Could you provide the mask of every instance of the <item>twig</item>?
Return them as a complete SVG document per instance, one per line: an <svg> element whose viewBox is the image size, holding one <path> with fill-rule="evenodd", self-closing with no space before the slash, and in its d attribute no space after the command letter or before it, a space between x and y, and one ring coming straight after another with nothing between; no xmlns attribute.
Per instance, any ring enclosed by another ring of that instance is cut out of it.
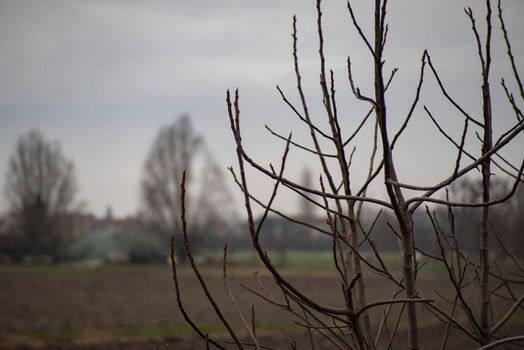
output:
<svg viewBox="0 0 524 350"><path fill-rule="evenodd" d="M230 334L239 349L244 349L238 338L236 334L223 314L215 301L204 280L198 268L197 267L192 254L187 234L186 211L185 194L186 190L185 186L186 174L184 170L182 177L181 190L181 210L182 230L186 254L190 263L192 269L200 284L202 289L217 315Z"/></svg>
<svg viewBox="0 0 524 350"><path fill-rule="evenodd" d="M519 335L521 336L516 336L512 337L504 338L488 344L477 349L478 350L486 350L491 349L503 344L515 342L524 340L524 335Z"/></svg>
<svg viewBox="0 0 524 350"><path fill-rule="evenodd" d="M254 327L252 329L247 322L244 317L238 306L232 293L229 287L227 280L227 242L224 246L223 255L223 279L224 287L233 306L236 312L249 335L252 340L254 345L257 350L261 350L260 345L254 333ZM254 326L254 323L251 324Z"/></svg>
<svg viewBox="0 0 524 350"><path fill-rule="evenodd" d="M181 312L183 316L185 321L189 324L198 335L208 343L211 343L220 349L225 350L227 349L225 348L215 341L211 339L196 325L190 317L185 308L182 301L180 290L179 279L178 281L176 262L175 256L174 239L173 235L171 239L171 244L170 257L172 269L172 274L175 286L175 291L178 307Z"/></svg>

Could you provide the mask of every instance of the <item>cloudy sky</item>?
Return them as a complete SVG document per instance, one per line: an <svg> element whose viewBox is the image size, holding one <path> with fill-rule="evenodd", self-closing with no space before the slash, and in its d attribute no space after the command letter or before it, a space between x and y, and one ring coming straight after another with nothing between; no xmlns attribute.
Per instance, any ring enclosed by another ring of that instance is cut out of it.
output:
<svg viewBox="0 0 524 350"><path fill-rule="evenodd" d="M38 128L50 139L58 140L67 156L74 160L79 186L79 197L87 202L89 210L101 215L109 205L116 215L131 215L139 208L139 185L144 160L159 129L184 112L190 115L196 129L204 136L222 167L235 164L234 147L228 125L225 101L225 89L240 87L244 137L247 150L263 164L278 163L283 145L264 130L265 123L284 134L293 131L295 139L308 144L307 132L283 103L275 87L279 84L293 101L297 101L291 56L291 19L294 13L298 16L300 58L305 87L315 120L322 121L318 83L317 41L315 23L315 0L290 0L108 1L0 0L0 186L3 190L8 160L18 137L32 128ZM479 67L474 40L463 7L472 6L481 25L484 11L480 1L395 0L389 3L389 40L386 53L386 69L400 68L389 95L391 128L398 126L413 96L422 52L428 48L450 91L472 115L477 115L481 112ZM348 136L368 106L353 99L346 78L345 62L348 54L352 56L355 80L364 92L372 92L369 56L351 24L344 0L324 0L324 12L327 64L334 70L342 123ZM405 138L399 145L397 159L402 180L425 184L449 174L452 148L444 143L420 107ZM502 45L496 44L493 77L497 133L505 130L514 119L505 102L498 83L503 75L514 86ZM504 0L505 12L517 60L524 75L524 1ZM428 78L422 102L432 108L450 133L458 137L462 120L436 93L434 80ZM365 174L370 125L357 144L354 172L357 181ZM288 177L299 179L302 169L307 165L317 176L313 158L293 149ZM367 0L354 0L354 5L363 28L370 34L373 15ZM253 189L267 198L268 184L253 175ZM523 141L507 152L508 157L516 159L522 156ZM297 199L285 196L280 203L293 209ZM5 212L8 206L3 194L0 198L0 212ZM471 149L479 149L473 139ZM493 40L500 42L498 31ZM232 191L237 192L232 183L228 181Z"/></svg>

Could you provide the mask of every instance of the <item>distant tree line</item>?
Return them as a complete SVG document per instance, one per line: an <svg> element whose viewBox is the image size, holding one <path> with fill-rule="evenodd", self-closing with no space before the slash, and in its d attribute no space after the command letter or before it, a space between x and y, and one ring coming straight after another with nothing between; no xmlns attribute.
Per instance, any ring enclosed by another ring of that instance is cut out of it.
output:
<svg viewBox="0 0 524 350"><path fill-rule="evenodd" d="M189 208L192 218L190 226L192 244L200 246L213 235L223 235L232 223L233 204L225 183L223 173L201 135L194 131L189 116L183 115L171 124L161 128L144 163L141 187L141 202L136 226L129 232L124 232L128 237L118 240L133 261L165 261L168 255L171 236L175 235L180 251L180 260L185 257L180 239L181 226L179 196L182 171L186 171L188 178ZM16 262L24 260L49 261L58 262L90 255L86 249L72 253L68 251L74 240L72 234L83 212L81 203L78 199L78 188L73 161L64 155L59 142L48 140L39 130L32 130L20 136L9 161L4 191L10 210L0 220L0 257ZM148 243L143 237L149 237L150 244L140 244L135 242Z"/></svg>
<svg viewBox="0 0 524 350"><path fill-rule="evenodd" d="M261 245L271 251L300 250L323 251L332 249L333 242L331 237L306 228L302 225L276 216L270 216L266 220L260 234ZM490 218L490 225L496 229L494 235L490 236L490 245L495 253L503 253L506 248L517 255L524 250L524 237L522 233L524 229L524 188L522 184L517 191L516 195L502 205L493 208ZM361 231L369 235L370 240L374 242L379 251L390 252L398 251L400 242L397 229L394 225L394 219L391 213L368 210L362 218ZM479 249L477 235L480 223L478 219L478 208L456 208L454 213L458 240L464 250L471 253L478 253ZM430 220L424 212L414 214L414 225L417 229L415 238L418 248L429 251L436 248L435 232ZM480 183L468 179L455 188L453 194L458 199L474 201L478 195ZM248 235L240 233L227 236L228 245L235 249L250 249L252 243ZM224 242L224 237L217 237L204 244L205 248L218 247ZM329 228L324 218L311 216L308 220L318 226L324 225L326 230ZM436 214L442 221L446 220L447 212L445 208L434 208ZM493 189L495 193L506 191L509 183L502 181ZM361 246L364 251L371 250L370 243L363 241ZM300 215L300 219L304 219L304 215Z"/></svg>
<svg viewBox="0 0 524 350"><path fill-rule="evenodd" d="M241 250L251 249L251 239L245 232L245 226L235 217L232 202L221 170L214 160L202 137L195 132L188 116L182 116L170 125L161 128L145 161L141 187L141 205L136 227L118 240L129 256L130 261L139 262L166 261L171 235L175 236L178 258L183 262L186 256L181 238L180 201L180 183L182 171L186 169L188 180L188 201L190 242L195 251L219 249L226 240L232 249ZM70 251L75 220L81 211L73 162L64 155L58 143L47 140L41 132L34 130L21 136L9 161L4 191L9 204L9 212L0 220L0 254L20 262L24 256L34 259L45 257L53 261L81 259L89 255L87 251ZM276 216L270 216L265 222L260 235L261 244L267 249L279 253L284 261L287 250L332 250L333 238ZM520 185L514 197L501 205L494 207L490 215L490 226L496 229L489 239L494 252L504 252L507 248L516 255L524 249L524 237L521 233L524 228L524 191ZM363 234L369 233L370 242L362 240L361 250L370 250L372 241L378 250L393 252L399 249L399 236L392 213L367 210L361 219L360 229ZM478 252L479 208L463 207L454 210L457 239L465 251ZM436 247L435 234L428 216L420 211L412 217L417 230L414 238L419 248L429 252ZM458 200L470 202L479 201L481 194L481 182L466 177L452 188L450 195ZM329 230L327 222L316 214L315 207L306 197L300 197L298 219ZM492 192L501 195L508 191L509 181L492 181ZM305 168L301 183L311 188L312 173ZM436 215L444 220L448 213L443 207L436 207Z"/></svg>

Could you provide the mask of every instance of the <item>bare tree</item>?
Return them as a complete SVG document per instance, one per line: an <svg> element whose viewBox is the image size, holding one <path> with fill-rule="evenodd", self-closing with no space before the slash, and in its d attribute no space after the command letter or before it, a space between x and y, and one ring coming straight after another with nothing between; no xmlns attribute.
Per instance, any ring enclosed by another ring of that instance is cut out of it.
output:
<svg viewBox="0 0 524 350"><path fill-rule="evenodd" d="M373 33L370 37L360 25L351 1L347 3L350 19L372 63L372 81L367 83L373 92L366 96L353 79L351 58L347 58L347 80L356 101L367 104L370 111L357 121L353 130L343 129L337 104L334 73L326 68L321 2L317 0L317 22L319 49L320 88L326 123L321 125L313 121L302 85L298 55L296 17L293 21L293 56L299 103L294 104L279 87L278 92L293 114L301 120L311 137L313 147L297 143L291 138L269 131L286 144L278 167L265 167L249 156L244 147L240 125L239 90L232 96L228 90L226 99L231 130L235 139L238 162L237 170L230 169L244 195L249 235L260 260L282 291L285 302L279 302L262 291L254 293L269 303L288 312L310 335L315 332L339 349L374 349L384 343L389 349L397 334L400 321L404 318L407 328L407 342L410 349L420 349L422 340L419 334L421 308L443 324L444 330L441 348L446 348L451 327L460 331L484 349L524 340L524 335L508 336L502 330L522 306L524 294L519 295L514 285L524 284L522 264L510 254L514 266L511 272L492 268L497 265L491 258L488 237L497 233L490 226L490 208L502 204L515 194L524 171L524 157L511 161L503 157L502 151L523 136L524 117L518 103L524 103L524 90L512 51L499 0L498 17L518 94L514 96L502 79L501 86L515 115L515 121L507 131L498 134L494 132L491 89L492 33L492 9L490 0L485 1L485 30L481 31L470 8L465 9L477 45L481 80L479 105L481 112L479 117L467 112L449 93L428 51L422 52L418 82L413 88L413 101L406 106L401 127L393 133L390 122L388 89L398 69L385 73L388 0L375 0ZM334 264L339 276L341 288L338 297L344 307L325 305L309 297L273 264L261 243L260 231L270 212L331 237ZM449 174L436 183L424 185L403 182L397 168L395 144L404 136L415 112L419 111L435 124L437 132L445 138L456 153L448 165ZM426 74L431 75L435 85L461 119L458 123L462 135L457 139L445 131L428 105L418 108L422 89L427 83ZM329 228L300 221L273 208L273 204L282 187L311 201L324 212ZM300 184L285 175L288 154L291 146L318 157L320 190ZM391 234L397 236L400 243L401 272L397 273L376 248L371 233L383 210L389 213ZM479 222L477 234L478 256L471 258L458 243L453 210L457 208L478 208ZM450 298L440 294L422 295L417 284L417 276L423 273L422 266L430 261L444 267L454 295ZM186 253L208 299L238 348L262 347L254 333L254 326L244 325L252 341L242 343L214 300L192 257L191 248L187 240L184 210L182 210L182 228ZM374 131L371 139L367 178L360 184L353 179L351 167L356 137L366 124ZM481 197L470 200L453 200L447 191L455 183L475 170L479 171L482 186ZM414 218L423 208L427 214L437 241L435 251L427 251L417 244L417 235ZM268 202L261 201L250 189L246 169L249 165L275 183ZM391 299L368 300L365 281L370 275L367 271L379 276L385 288L391 288ZM179 306L187 320L205 340L220 348L225 347L203 333L184 310L176 273L176 260L172 257ZM494 172L511 177L511 184L505 193L497 195L491 191ZM381 207L370 227L365 227L361 216L364 205ZM367 196L368 190L374 182L384 187L388 199ZM253 205L260 205L265 210L261 220L254 221ZM446 225L434 214L437 207L446 209ZM365 241L374 250L371 257L362 255L362 245ZM493 312L494 298L504 305L504 313ZM369 311L378 308L383 311L373 321ZM396 304L401 305L400 312L394 314L391 307ZM184 209L184 181L182 181L181 202ZM224 250L224 281L227 254ZM310 336L310 347L314 348L314 339ZM290 348L297 348L291 341ZM482 39L479 32L486 33Z"/></svg>
<svg viewBox="0 0 524 350"><path fill-rule="evenodd" d="M65 233L65 216L74 209L77 187L74 172L73 163L63 155L60 146L57 142L48 141L40 131L33 130L19 138L16 148L9 161L5 187L5 193L9 203L16 233L24 236L24 244L27 248L27 253L33 255L46 254L58 259L59 245Z"/></svg>
<svg viewBox="0 0 524 350"><path fill-rule="evenodd" d="M222 172L215 162L201 135L197 134L192 125L189 116L183 115L173 123L160 129L144 165L144 172L141 185L142 195L142 203L141 214L146 223L167 240L174 232L181 232L181 225L180 216L181 210L179 185L182 178L182 173L186 170L188 185L188 210L193 219L191 223L192 237L193 244L202 239L205 233L216 233L223 230L232 211L231 201L224 181ZM185 255L182 247L177 255L183 260Z"/></svg>

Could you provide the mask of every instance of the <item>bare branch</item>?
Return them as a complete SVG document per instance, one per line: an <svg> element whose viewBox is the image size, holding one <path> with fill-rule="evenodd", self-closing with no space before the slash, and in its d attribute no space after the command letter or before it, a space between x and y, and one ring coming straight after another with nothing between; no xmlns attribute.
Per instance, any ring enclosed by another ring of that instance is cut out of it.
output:
<svg viewBox="0 0 524 350"><path fill-rule="evenodd" d="M516 66L514 57L512 51L508 33L506 27L503 17L501 4L501 0L498 0L498 17L501 25L501 29L503 33L506 46L507 50L507 54L510 60L513 72L513 75L517 83L522 99L524 99L524 88L518 71Z"/></svg>
<svg viewBox="0 0 524 350"><path fill-rule="evenodd" d="M436 79L439 86L443 94L446 98L455 108L461 112L461 114L471 122L478 126L482 128L484 127L484 125L476 120L472 117L459 106L455 101L448 93L443 84L431 60L430 54L426 52L427 60L428 64L432 70L433 74Z"/></svg>
<svg viewBox="0 0 524 350"><path fill-rule="evenodd" d="M186 191L185 186L186 174L187 173L183 172L182 177L182 181L180 186L181 190L181 211L182 231L186 253L192 269L200 284L202 289L205 293L206 297L212 306L215 312L220 319L222 323L226 328L232 338L239 349L244 349L238 338L236 334L223 314L208 288L206 283L197 267L192 254L191 249L188 238L187 231L186 214L185 195Z"/></svg>
<svg viewBox="0 0 524 350"><path fill-rule="evenodd" d="M238 106L238 92L235 94L234 109L230 99L229 90L227 96L227 102L231 127L237 143L237 156L240 169L240 174L242 186L244 190L245 205L248 216L248 224L252 239L253 244L261 260L269 271L275 278L278 284L298 297L306 304L318 311L334 315L348 315L348 311L344 309L333 308L317 303L304 295L281 276L277 269L272 265L264 251L261 248L258 242L250 201L245 174L243 161L245 157L241 147L241 139L239 118L240 114ZM283 158L280 174L276 178L277 180L274 187L273 193L275 193L283 179L282 177L285 166L285 159L288 151L285 151ZM273 175L270 171L269 174Z"/></svg>
<svg viewBox="0 0 524 350"><path fill-rule="evenodd" d="M360 36L366 45L372 55L375 56L375 53L371 45L361 28L357 21L350 2L349 0L347 2L347 6L354 26L357 30Z"/></svg>
<svg viewBox="0 0 524 350"><path fill-rule="evenodd" d="M327 134L325 133L313 124L309 118L309 116L305 117L302 116L294 106L295 105L291 104L279 86L276 87L285 103L290 107L297 116L301 120L305 123L311 128L327 139L332 140L333 138Z"/></svg>
<svg viewBox="0 0 524 350"><path fill-rule="evenodd" d="M332 154L320 153L315 150L313 150L309 148L299 144L293 141L290 141L290 144L294 145L296 147L306 151L310 153L324 157L331 158L337 158L337 155ZM273 135L287 142L287 138L286 138L275 132L269 127L266 124L265 128Z"/></svg>
<svg viewBox="0 0 524 350"><path fill-rule="evenodd" d="M356 313L357 318L363 313L367 310L371 308L380 306L384 305L402 303L430 303L434 302L434 300L428 299L413 299L405 298L403 299L398 299L382 300L375 302L369 304L358 310Z"/></svg>
<svg viewBox="0 0 524 350"><path fill-rule="evenodd" d="M507 312L501 319L501 320L490 329L490 334L494 334L499 330L509 321L515 312L521 305L524 300L524 294L522 294L519 298L511 307Z"/></svg>
<svg viewBox="0 0 524 350"><path fill-rule="evenodd" d="M353 79L351 67L351 63L350 56L348 56L347 61L347 65L348 79L350 83L351 88L353 92L353 93L357 99L370 103L372 106L376 108L376 102L372 99L361 94L360 90L359 88L355 86Z"/></svg>
<svg viewBox="0 0 524 350"><path fill-rule="evenodd" d="M524 335L520 335L522 336L517 336L505 338L496 341L481 347L476 350L486 350L491 349L503 344L516 342L523 341L524 339Z"/></svg>
<svg viewBox="0 0 524 350"><path fill-rule="evenodd" d="M223 262L223 279L224 287L233 306L236 312L249 335L253 342L254 346L257 350L261 350L261 347L254 333L254 328L252 329L247 322L239 308L233 295L229 287L227 280L227 244L224 245Z"/></svg>
<svg viewBox="0 0 524 350"><path fill-rule="evenodd" d="M171 248L170 257L172 269L172 276L174 281L176 298L179 310L180 310L185 320L202 339L214 345L219 349L226 350L226 348L222 346L214 340L209 338L207 333L206 334L195 324L186 311L182 301L180 290L180 286L177 274L177 269L176 264L174 242L174 235L171 240Z"/></svg>

